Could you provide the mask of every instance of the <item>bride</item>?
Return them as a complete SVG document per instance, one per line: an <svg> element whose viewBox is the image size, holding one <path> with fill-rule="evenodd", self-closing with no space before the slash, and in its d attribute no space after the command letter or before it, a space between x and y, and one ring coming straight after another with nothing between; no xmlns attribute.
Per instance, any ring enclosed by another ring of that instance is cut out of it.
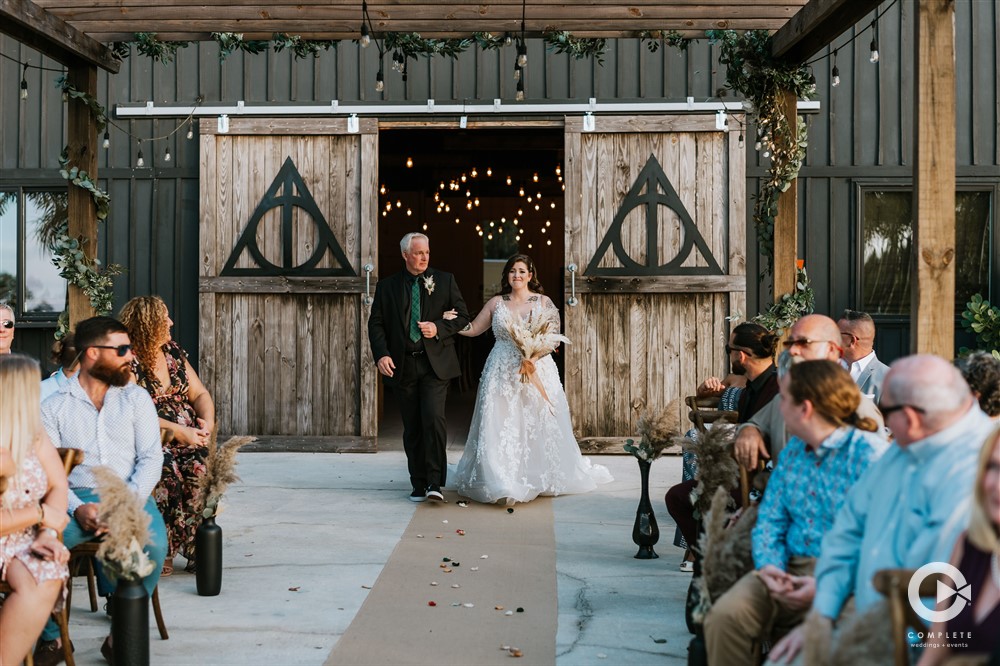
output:
<svg viewBox="0 0 1000 666"><path fill-rule="evenodd" d="M535 277L535 266L528 256L518 253L508 260L503 271L504 283L500 293L489 300L476 318L459 334L470 337L480 335L491 325L497 341L488 357L481 378L474 412L464 453L448 483L461 495L487 504L505 500L507 504L530 501L537 496L587 492L613 479L607 468L593 464L581 454L573 433L568 404L555 363L549 354L531 361L545 394L532 383L522 383L520 373L522 354L511 339L508 326L516 318L524 320L554 306Z"/></svg>

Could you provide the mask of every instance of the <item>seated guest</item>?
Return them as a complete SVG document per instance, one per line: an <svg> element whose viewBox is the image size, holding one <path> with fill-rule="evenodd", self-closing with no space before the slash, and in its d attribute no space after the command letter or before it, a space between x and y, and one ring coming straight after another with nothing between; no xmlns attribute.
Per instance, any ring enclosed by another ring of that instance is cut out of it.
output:
<svg viewBox="0 0 1000 666"><path fill-rule="evenodd" d="M51 376L41 381L41 400L43 401L68 383L69 379L76 373L77 369L76 359L77 353L72 332L68 333L62 339L55 342L52 348L52 359L59 367Z"/></svg>
<svg viewBox="0 0 1000 666"><path fill-rule="evenodd" d="M186 353L171 337L170 329L173 324L165 304L157 295L132 298L121 310L121 320L128 330L135 357L133 368L137 384L147 391L155 404L161 428L170 428L174 437L163 445L164 458L161 479L153 493L167 526L169 548L162 575L171 575L173 568L173 557L179 553L187 559L186 571L195 570L195 532L200 521L193 520L200 509L197 505L199 480L206 471L205 458L215 419L215 412L213 400L189 362Z"/></svg>
<svg viewBox="0 0 1000 666"><path fill-rule="evenodd" d="M747 382L739 397L737 408L739 422L744 422L778 393L777 380L773 360L778 338L758 324L746 322L735 327L726 346L733 374L745 376ZM668 490L665 500L668 511L675 521L687 546L696 543L698 528L690 495L698 483L694 480L685 480ZM711 377L699 387L699 391L713 391L720 388L721 382ZM688 572L693 568L682 563L681 570ZM720 393L726 388L722 385ZM690 561L686 555L685 562Z"/></svg>
<svg viewBox="0 0 1000 666"><path fill-rule="evenodd" d="M5 303L0 303L0 355L11 353L11 349L14 337L15 319L13 308Z"/></svg>
<svg viewBox="0 0 1000 666"><path fill-rule="evenodd" d="M955 360L955 364L968 384L983 411L994 420L1000 419L1000 361L989 352L983 351L975 351L964 357Z"/></svg>
<svg viewBox="0 0 1000 666"><path fill-rule="evenodd" d="M773 630L788 629L799 623L811 605L815 584L812 574L824 534L830 527L850 488L887 446L885 440L871 432L877 427L873 420L857 417L856 410L861 398L859 389L845 370L838 363L823 360L802 362L792 366L780 382L780 407L792 439L783 450L766 489L751 538L755 570L747 574L713 604L703 623L709 664L725 665L755 662L755 645L769 638Z"/></svg>
<svg viewBox="0 0 1000 666"><path fill-rule="evenodd" d="M816 594L812 605L818 621L828 625L839 618L848 598L853 594L856 613L866 612L881 596L871 583L876 572L882 569L917 568L934 561L946 561L960 532L967 523L979 449L995 424L982 412L957 369L941 358L930 355L916 355L894 361L883 385L881 409L894 440L892 445L852 489L823 542L821 554L816 566ZM804 633L801 625L776 645L769 656L773 661L792 659L802 648Z"/></svg>
<svg viewBox="0 0 1000 666"><path fill-rule="evenodd" d="M63 466L41 423L38 395L40 370L37 361L19 354L0 355L0 397L0 474L6 478L6 488L0 500L0 578L8 583L13 590L0 605L0 664L19 664L26 657L61 596L68 576L67 564L70 553L58 538L69 519L67 513L67 484Z"/></svg>
<svg viewBox="0 0 1000 666"><path fill-rule="evenodd" d="M943 639L926 648L917 666L936 666L945 662L951 656L971 657L975 656L983 659L1000 648L1000 539L1000 430L994 430L985 442L979 456L968 530L961 535L952 554L951 564L960 570L971 587L973 603L965 605L960 614L945 623L937 623L931 627L929 635L959 637L947 640ZM942 610L950 605L952 601L944 601ZM954 647L961 642L965 647Z"/></svg>
<svg viewBox="0 0 1000 666"><path fill-rule="evenodd" d="M867 313L849 309L845 309L838 322L841 335L844 361L848 366L852 379L857 383L862 393L870 397L877 403L881 395L881 386L889 367L878 359L873 348L875 336L875 325L871 316Z"/></svg>
<svg viewBox="0 0 1000 666"><path fill-rule="evenodd" d="M143 548L155 565L152 573L142 580L147 592L151 595L158 581L166 550L165 526L151 494L159 479L163 460L156 410L148 394L131 381L132 352L127 331L121 323L111 317L94 317L78 323L74 337L80 354L80 371L61 389L42 404L42 422L55 447L77 448L84 451L84 461L74 469L69 478L68 510L73 517L64 531L64 543L68 548L96 538L107 530L98 520L98 501L93 467L105 466L114 471L145 504L144 509L151 517L150 531L151 542ZM42 666L58 663L62 658L57 625L50 620L35 651L35 665ZM101 652L107 652L110 645L109 635Z"/></svg>
<svg viewBox="0 0 1000 666"><path fill-rule="evenodd" d="M749 470L757 469L759 459L775 460L789 437L778 404L778 399L774 399L754 414L744 425L740 426L734 445L734 456L743 467ZM843 354L840 331L836 322L824 315L810 314L796 321L789 330L788 338L782 343L789 355L807 360L828 360L839 362ZM875 419L881 433L884 426L883 419L872 399L863 394L858 409L858 416Z"/></svg>

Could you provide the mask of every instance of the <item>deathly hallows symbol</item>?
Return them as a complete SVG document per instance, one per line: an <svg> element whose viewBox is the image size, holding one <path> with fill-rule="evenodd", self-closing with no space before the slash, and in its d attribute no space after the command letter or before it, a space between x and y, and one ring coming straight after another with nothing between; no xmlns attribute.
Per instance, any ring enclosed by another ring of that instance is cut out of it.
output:
<svg viewBox="0 0 1000 666"><path fill-rule="evenodd" d="M654 155L651 155L627 194L586 270L586 275L723 275L722 271L690 215ZM633 259L625 249L622 238L622 227L629 213L637 207L645 207L646 249L644 266ZM683 241L675 256L665 263L660 264L659 249L659 206L666 206L676 214L680 221ZM707 266L682 266L696 246ZM622 266L616 267L601 267L600 263L610 248Z"/></svg>
<svg viewBox="0 0 1000 666"><path fill-rule="evenodd" d="M288 156L267 191L261 199L240 236L226 264L220 274L224 276L242 275L271 276L357 276L333 232L291 159ZM258 227L266 214L274 208L281 208L280 228L281 266L276 265L265 258L257 242ZM294 265L294 213L296 208L302 209L311 219L316 228L316 245L312 255L303 263ZM236 267L236 262L246 251L258 267ZM331 253L339 266L321 268L317 267L327 252Z"/></svg>

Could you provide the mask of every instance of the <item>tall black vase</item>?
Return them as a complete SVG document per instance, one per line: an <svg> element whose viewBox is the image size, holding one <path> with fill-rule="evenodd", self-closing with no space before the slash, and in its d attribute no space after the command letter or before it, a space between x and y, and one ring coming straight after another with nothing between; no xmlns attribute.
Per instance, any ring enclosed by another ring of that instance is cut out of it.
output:
<svg viewBox="0 0 1000 666"><path fill-rule="evenodd" d="M215 522L215 516L204 518L202 524L197 528L195 541L197 593L201 596L215 596L220 593L222 580L222 529Z"/></svg>
<svg viewBox="0 0 1000 666"><path fill-rule="evenodd" d="M634 542L639 546L639 550L634 557L638 559L655 559L659 557L652 548L658 542L659 532L649 496L649 474L652 462L637 458L641 475L641 496L637 511L632 537Z"/></svg>
<svg viewBox="0 0 1000 666"><path fill-rule="evenodd" d="M119 579L112 598L112 647L114 658L114 663L131 666L146 666L150 663L149 654L149 597L140 579Z"/></svg>

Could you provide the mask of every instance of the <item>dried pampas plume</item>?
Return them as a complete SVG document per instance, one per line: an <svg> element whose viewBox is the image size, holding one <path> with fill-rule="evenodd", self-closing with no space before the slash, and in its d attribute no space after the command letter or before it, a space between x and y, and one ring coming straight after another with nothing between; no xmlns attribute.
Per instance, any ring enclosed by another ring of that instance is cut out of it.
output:
<svg viewBox="0 0 1000 666"><path fill-rule="evenodd" d="M705 594L702 598L707 598L710 602L719 598L743 576L754 569L752 554L752 532L757 516L757 506L752 506L743 512L735 524L727 526L730 516L726 506L731 503L729 491L722 487L718 487L713 495L710 509L705 519L705 532L699 544L701 551L704 555L701 579Z"/></svg>
<svg viewBox="0 0 1000 666"><path fill-rule="evenodd" d="M839 624L836 641L829 664L833 666L875 666L892 663L894 651L891 628L888 620L891 616L888 603L882 600L863 613L855 613Z"/></svg>
<svg viewBox="0 0 1000 666"><path fill-rule="evenodd" d="M98 506L98 520L108 528L98 549L97 557L105 563L107 569L117 578L143 578L153 571L153 563L143 549L150 540L149 526L152 518L144 511L143 504L123 480L108 467L94 467L93 473L97 481L97 492L100 499Z"/></svg>
<svg viewBox="0 0 1000 666"><path fill-rule="evenodd" d="M711 506L713 496L717 488L722 487L732 491L739 484L739 466L732 453L736 430L735 426L727 424L716 424L704 434L700 434L694 440L685 439L683 443L685 450L695 453L699 461L697 477L698 483L696 492L692 494L696 515L705 516ZM734 502L729 498L728 506L735 507Z"/></svg>
<svg viewBox="0 0 1000 666"><path fill-rule="evenodd" d="M239 477L235 474L236 454L241 447L253 441L254 437L244 436L232 437L225 442L221 446L217 444L216 433L213 432L209 446L209 452L206 458L206 473L198 480L198 494L202 517L207 518L216 515L221 498L230 484L239 481Z"/></svg>

